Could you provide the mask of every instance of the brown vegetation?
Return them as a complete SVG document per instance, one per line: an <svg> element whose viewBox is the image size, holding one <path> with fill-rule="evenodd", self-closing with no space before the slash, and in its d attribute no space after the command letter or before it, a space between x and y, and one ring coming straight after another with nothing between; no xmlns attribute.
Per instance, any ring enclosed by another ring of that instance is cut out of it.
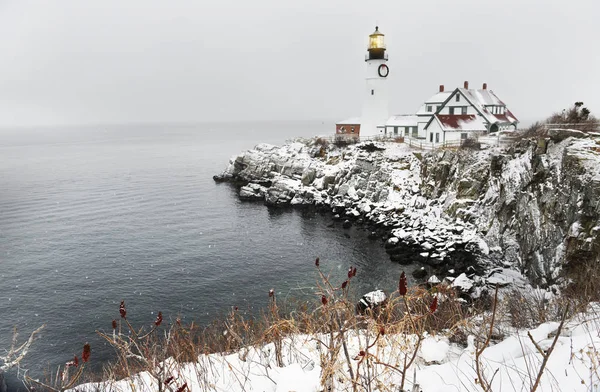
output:
<svg viewBox="0 0 600 392"><path fill-rule="evenodd" d="M336 283L323 269L318 258L314 263L319 277L314 304L290 312L282 311L274 290L264 294L269 306L257 317L248 316L234 307L224 318L202 328L196 324L184 325L178 319L166 326L160 312L149 328L136 328L129 322L125 302L121 302L118 321L112 320L112 332L97 332L115 351L115 360L105 365L103 374L84 374L85 363L90 360L90 345L84 346L80 362L76 356L45 382L38 382L27 376L25 380L35 390L62 391L84 381L97 380L112 381L130 377L142 371L149 373L160 391L188 390L186 381L179 376L183 364L197 361L212 353L247 355L249 348L273 344L276 367L285 366L285 340L301 334L309 335L320 349L321 385L326 389L340 382L340 376L349 390L357 391L381 389L382 382L391 373L397 375L402 382L389 390L405 390L409 369L416 359L421 343L426 335L444 334L454 342L466 344L468 335L475 336L475 365L478 378L474 385L485 391L490 390L494 375L481 360L482 352L495 341L503 337L500 326L528 327L541 322L561 319L561 329L571 305L561 299L551 302L545 299L507 291L499 299L497 287L494 297L485 296L477 303L467 303L455 289L443 283L432 287L418 286L409 288L404 273L400 277L397 291L391 294L382 306L358 313L349 292L357 273L356 268L350 268L343 281ZM529 374L535 391L555 341L548 351L542 352L542 365ZM211 362L200 365L198 380L210 391ZM356 353L348 344L351 337L360 337L362 347ZM386 363L381 354L385 350L395 352L395 363ZM584 287L582 292L574 291L572 295L582 295L586 301L592 287ZM75 369L74 375L68 374L71 368ZM340 368L341 357L344 369Z"/></svg>
<svg viewBox="0 0 600 392"><path fill-rule="evenodd" d="M585 132L588 132L600 130L600 120L591 114L590 110L583 106L583 102L576 102L572 107L565 109L559 113L555 113L543 121L537 121L527 128L522 133L522 137L544 137L548 135L548 130L552 127L560 128L562 124L566 128L573 129Z"/></svg>

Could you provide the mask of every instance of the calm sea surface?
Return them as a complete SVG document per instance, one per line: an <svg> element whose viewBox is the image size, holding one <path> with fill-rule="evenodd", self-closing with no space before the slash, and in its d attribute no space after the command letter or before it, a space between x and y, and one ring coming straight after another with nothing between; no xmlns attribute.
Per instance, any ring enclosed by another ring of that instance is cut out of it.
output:
<svg viewBox="0 0 600 392"><path fill-rule="evenodd" d="M126 300L129 318L137 325L150 324L160 309L168 321L180 316L185 320L205 323L236 305L243 309L255 309L266 305L268 290L274 287L280 299L287 296L311 298L315 281L314 258L319 256L325 269L331 270L336 282L343 281L348 266L357 265L360 291L395 287L402 266L390 262L380 242L368 240L364 231L329 226L330 216L290 210L271 210L259 203L240 202L230 184L214 184L211 177L224 169L230 157L261 142L280 144L288 138L330 133L334 125L326 123L257 123L252 124L138 125L20 129L0 129L0 350L8 348L14 325L20 329L22 338L42 323L48 325L22 365L40 377L42 368L62 364L78 354L86 341L92 345L92 356L97 362L111 357L111 352L95 334L96 330L111 331L111 321L119 316L119 301Z"/></svg>

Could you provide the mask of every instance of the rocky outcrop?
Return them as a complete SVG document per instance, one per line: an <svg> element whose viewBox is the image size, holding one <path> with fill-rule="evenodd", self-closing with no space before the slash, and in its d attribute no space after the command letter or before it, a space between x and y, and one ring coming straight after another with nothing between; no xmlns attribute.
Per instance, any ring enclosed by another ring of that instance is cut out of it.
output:
<svg viewBox="0 0 600 392"><path fill-rule="evenodd" d="M582 262L600 263L600 139L591 135L576 131L555 132L541 150L538 141L524 140L507 150L469 151L447 151L426 155L422 169L424 194L431 199L444 199L443 210L449 216L462 219L473 224L493 251L499 255L504 264L512 264L536 283L546 285L558 283L564 275L560 272L566 267L571 268Z"/></svg>
<svg viewBox="0 0 600 392"><path fill-rule="evenodd" d="M398 143L363 143L340 148L313 140L299 140L281 147L264 144L231 159L226 171L215 177L216 181L230 181L240 186L240 198L262 200L269 206L309 206L329 210L348 228L353 222L362 223L371 232L370 237L382 237L391 260L406 264L416 261L430 265L431 271L453 280L461 275L480 283L492 280L503 281L495 267L518 270L538 283L550 285L558 281L563 267L579 260L600 261L600 161L598 136L568 131L539 141L521 141L506 149L492 148L484 150L442 150L423 154Z"/></svg>
<svg viewBox="0 0 600 392"><path fill-rule="evenodd" d="M240 198L250 200L261 200L270 207L282 207L286 206L309 207L331 211L335 220L341 221L341 227L348 228L357 224L369 230L371 237L387 240L386 250L391 260L405 264L416 262L427 264L437 273L446 276L468 271L472 273L478 268L472 253L487 253L487 247L478 235L474 225L459 218L448 219L438 202L427 199L422 193L421 164L420 157L404 144L392 143L365 143L339 148L330 145L325 148L314 140L300 140L280 147L262 144L253 149L231 159L227 168L223 173L215 177L216 181L229 181L238 185Z"/></svg>

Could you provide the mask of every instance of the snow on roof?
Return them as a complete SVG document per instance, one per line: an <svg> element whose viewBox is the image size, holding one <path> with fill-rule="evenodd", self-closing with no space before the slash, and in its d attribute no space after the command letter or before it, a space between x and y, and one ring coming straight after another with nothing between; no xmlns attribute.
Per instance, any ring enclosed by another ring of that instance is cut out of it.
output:
<svg viewBox="0 0 600 392"><path fill-rule="evenodd" d="M486 125L481 117L476 115L471 115L467 114L463 115L445 115L437 114L434 116L438 122L443 130L452 131L456 130L467 131L484 131L487 129Z"/></svg>
<svg viewBox="0 0 600 392"><path fill-rule="evenodd" d="M449 96L453 92L449 91L447 92L439 92L432 96L432 97L425 101L425 103L443 103Z"/></svg>
<svg viewBox="0 0 600 392"><path fill-rule="evenodd" d="M493 91L485 89L472 89L474 90L469 90L476 98L481 104L486 105L494 105L505 106L505 104L497 97Z"/></svg>
<svg viewBox="0 0 600 392"><path fill-rule="evenodd" d="M336 123L336 125L357 125L361 124L361 118L359 117L352 117L354 118L349 118L342 121Z"/></svg>
<svg viewBox="0 0 600 392"><path fill-rule="evenodd" d="M497 123L515 123L519 120L506 108L504 114L493 114L486 106L501 106L505 107L505 105L491 90L483 89L478 90L474 89L469 89L459 88L459 90L466 98L481 114L490 124Z"/></svg>
<svg viewBox="0 0 600 392"><path fill-rule="evenodd" d="M390 117L386 123L386 126L417 126L419 118L418 116L414 115L395 115Z"/></svg>
<svg viewBox="0 0 600 392"><path fill-rule="evenodd" d="M441 92L437 93L424 102L424 104L420 106L416 113L418 115L425 115L432 116L436 111L438 106L445 102L452 93L451 91L449 92ZM427 111L427 106L432 106L432 111Z"/></svg>

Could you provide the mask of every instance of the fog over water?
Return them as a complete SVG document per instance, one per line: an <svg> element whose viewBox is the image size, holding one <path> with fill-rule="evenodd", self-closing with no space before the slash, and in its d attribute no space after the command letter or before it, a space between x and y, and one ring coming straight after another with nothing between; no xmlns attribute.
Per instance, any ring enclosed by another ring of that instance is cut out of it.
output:
<svg viewBox="0 0 600 392"><path fill-rule="evenodd" d="M529 123L582 100L595 114L600 113L600 97L596 92L600 81L600 54L598 50L600 3L596 0L508 0L495 2L474 0L413 2L384 0L375 3L359 0L306 0L299 2L268 0L181 1L137 0L63 0L54 3L41 0L0 0L0 125L108 123L174 121L224 121L329 119L334 121L359 115L363 98L367 37L377 24L385 35L389 54L390 114L412 113L443 84L449 89L461 86L466 79L473 88L487 82L518 118Z"/></svg>

